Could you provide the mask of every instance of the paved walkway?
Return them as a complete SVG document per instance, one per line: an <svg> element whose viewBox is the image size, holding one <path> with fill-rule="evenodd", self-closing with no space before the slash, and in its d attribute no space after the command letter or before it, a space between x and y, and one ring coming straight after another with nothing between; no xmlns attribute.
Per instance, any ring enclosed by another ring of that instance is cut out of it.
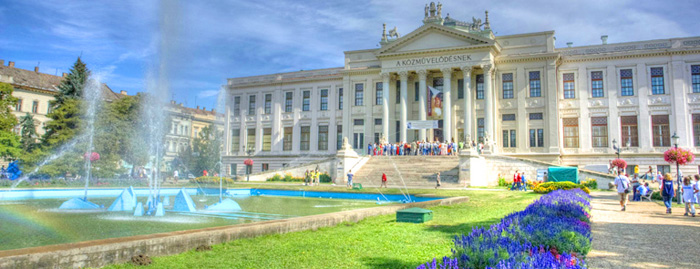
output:
<svg viewBox="0 0 700 269"><path fill-rule="evenodd" d="M684 208L674 208L674 213L670 215L665 214L665 207L655 202L630 202L626 212L621 212L617 194L613 192L596 192L591 194L593 207L592 214L593 249L587 257L589 268L700 268L700 216L695 218L683 216Z"/></svg>

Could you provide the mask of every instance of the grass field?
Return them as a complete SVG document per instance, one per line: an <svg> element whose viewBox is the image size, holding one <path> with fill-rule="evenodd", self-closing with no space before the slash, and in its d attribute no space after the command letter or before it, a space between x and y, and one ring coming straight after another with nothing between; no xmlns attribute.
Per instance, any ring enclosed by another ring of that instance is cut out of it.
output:
<svg viewBox="0 0 700 269"><path fill-rule="evenodd" d="M332 227L322 228L316 231L306 231L283 234L278 234L238 240L213 246L211 251L201 252L191 251L172 256L154 257L150 268L413 268L432 259L450 254L453 237L458 234L471 232L472 227L490 225L509 213L522 209L540 195L529 192L443 190L410 190L412 194L446 196L470 196L470 202L448 206L439 206L428 208L434 211L433 220L423 224L397 223L393 214L368 218L357 223L345 223ZM129 264L107 266L106 268L137 268ZM319 186L312 189L322 190L331 189L339 192L337 187ZM400 193L399 189L382 189L383 193ZM376 188L369 188L366 192L376 192Z"/></svg>

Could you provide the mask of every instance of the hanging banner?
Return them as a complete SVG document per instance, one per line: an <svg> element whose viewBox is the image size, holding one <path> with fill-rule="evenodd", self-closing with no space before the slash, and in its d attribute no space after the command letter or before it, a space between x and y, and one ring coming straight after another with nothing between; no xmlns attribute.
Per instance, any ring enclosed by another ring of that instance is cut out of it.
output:
<svg viewBox="0 0 700 269"><path fill-rule="evenodd" d="M407 121L407 129L434 129L438 128L438 121L436 120L414 120L412 121Z"/></svg>
<svg viewBox="0 0 700 269"><path fill-rule="evenodd" d="M440 90L430 86L428 86L428 99L429 101L427 105L428 105L428 116L437 118L441 118L442 116L442 108L443 94Z"/></svg>

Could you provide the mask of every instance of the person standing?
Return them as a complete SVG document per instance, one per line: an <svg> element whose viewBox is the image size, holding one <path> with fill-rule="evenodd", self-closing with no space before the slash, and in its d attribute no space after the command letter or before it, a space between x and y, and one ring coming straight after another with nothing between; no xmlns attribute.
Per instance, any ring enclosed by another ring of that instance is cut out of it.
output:
<svg viewBox="0 0 700 269"><path fill-rule="evenodd" d="M208 176L208 171L207 170L203 170L203 176L206 176L204 177Z"/></svg>
<svg viewBox="0 0 700 269"><path fill-rule="evenodd" d="M353 183L352 182L354 174L353 175L352 170L349 170L348 174L347 175L348 179L347 184L348 187L352 187Z"/></svg>
<svg viewBox="0 0 700 269"><path fill-rule="evenodd" d="M684 216L688 216L689 212L695 218L695 206L693 205L697 203L696 194L697 190L695 189L696 185L692 183L691 177L684 177L683 180L682 190L683 194L683 198L685 205L685 212Z"/></svg>
<svg viewBox="0 0 700 269"><path fill-rule="evenodd" d="M441 186L440 172L437 172L436 177L436 185L435 189L436 189Z"/></svg>
<svg viewBox="0 0 700 269"><path fill-rule="evenodd" d="M639 179L637 174L635 173L632 177L631 182L633 193L633 201L638 201L638 195L637 190L640 185ZM634 168L637 169L639 168Z"/></svg>
<svg viewBox="0 0 700 269"><path fill-rule="evenodd" d="M304 182L304 186L309 185L310 179L310 173L308 169L305 171Z"/></svg>
<svg viewBox="0 0 700 269"><path fill-rule="evenodd" d="M177 183L179 178L179 174L178 170L176 170L173 172L173 176L175 183Z"/></svg>
<svg viewBox="0 0 700 269"><path fill-rule="evenodd" d="M521 180L520 180L522 185L521 190L523 191L527 191L527 183L526 176L524 172L525 171L521 172Z"/></svg>
<svg viewBox="0 0 700 269"><path fill-rule="evenodd" d="M672 200L675 196L674 188L673 183L672 176L670 173L666 173L663 177L662 186L661 184L660 188L664 203L667 209L665 213L670 214L672 213L671 204L672 206Z"/></svg>
<svg viewBox="0 0 700 269"><path fill-rule="evenodd" d="M381 178L382 182L380 186L380 188L382 187L387 188L387 177L385 173L383 173Z"/></svg>
<svg viewBox="0 0 700 269"><path fill-rule="evenodd" d="M615 179L614 183L617 189L618 194L620 198L621 211L626 211L626 207L628 196L630 184L629 180L624 174L620 169Z"/></svg>

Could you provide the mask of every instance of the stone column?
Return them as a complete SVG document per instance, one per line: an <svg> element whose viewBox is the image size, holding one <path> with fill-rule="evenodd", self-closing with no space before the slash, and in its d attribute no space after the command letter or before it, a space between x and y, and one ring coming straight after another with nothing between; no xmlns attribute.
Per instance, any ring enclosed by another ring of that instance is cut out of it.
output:
<svg viewBox="0 0 700 269"><path fill-rule="evenodd" d="M443 74L443 122L443 129L444 141L452 141L452 119L451 90L452 92L451 82L452 68L444 68L440 70Z"/></svg>
<svg viewBox="0 0 700 269"><path fill-rule="evenodd" d="M390 80L390 73L384 72L380 74L383 80L382 85L382 132L383 136L386 141L385 142L391 141L389 138L389 104Z"/></svg>
<svg viewBox="0 0 700 269"><path fill-rule="evenodd" d="M421 121L425 121L427 117L426 114L426 107L427 86L426 84L427 70L418 70L417 72L419 80L419 118ZM419 140L427 140L426 129L419 129Z"/></svg>
<svg viewBox="0 0 700 269"><path fill-rule="evenodd" d="M232 140L231 135L231 126L230 122L231 114L231 105L227 103L225 107L224 122L225 126L223 127L225 128L224 135L225 133L224 142L224 151L221 155L230 155L232 151L230 147L232 142L230 141ZM226 100L232 100L228 94L228 90L224 90L227 92L225 95ZM190 132L193 132L194 126L193 128L191 121L190 123ZM189 135L187 135L191 137L193 136Z"/></svg>
<svg viewBox="0 0 700 269"><path fill-rule="evenodd" d="M485 146L485 151L488 153L494 152L493 147L494 143L493 138L494 131L492 122L494 117L493 105L493 98L494 94L491 86L492 76L492 72L493 70L492 65L489 64L481 66L484 71L484 81L485 103L485 116L484 121L485 133L486 131L485 137L488 141Z"/></svg>
<svg viewBox="0 0 700 269"><path fill-rule="evenodd" d="M352 141L351 114L351 108L353 104L354 94L354 89L351 88L352 86L349 75L345 75L343 78L343 98L342 121L342 133L343 137L347 139L347 141Z"/></svg>
<svg viewBox="0 0 700 269"><path fill-rule="evenodd" d="M466 138L475 139L471 136L472 118L471 83L471 78L472 66L465 66L461 67L463 74L464 96L464 100L465 104L464 109L465 113L464 118L464 133L465 137L460 139L464 139L466 143L471 143L471 140L467 141Z"/></svg>
<svg viewBox="0 0 700 269"><path fill-rule="evenodd" d="M406 137L407 131L406 127L407 121L407 95L408 71L400 71L399 74L401 83L400 86L400 137L399 141L406 142Z"/></svg>

